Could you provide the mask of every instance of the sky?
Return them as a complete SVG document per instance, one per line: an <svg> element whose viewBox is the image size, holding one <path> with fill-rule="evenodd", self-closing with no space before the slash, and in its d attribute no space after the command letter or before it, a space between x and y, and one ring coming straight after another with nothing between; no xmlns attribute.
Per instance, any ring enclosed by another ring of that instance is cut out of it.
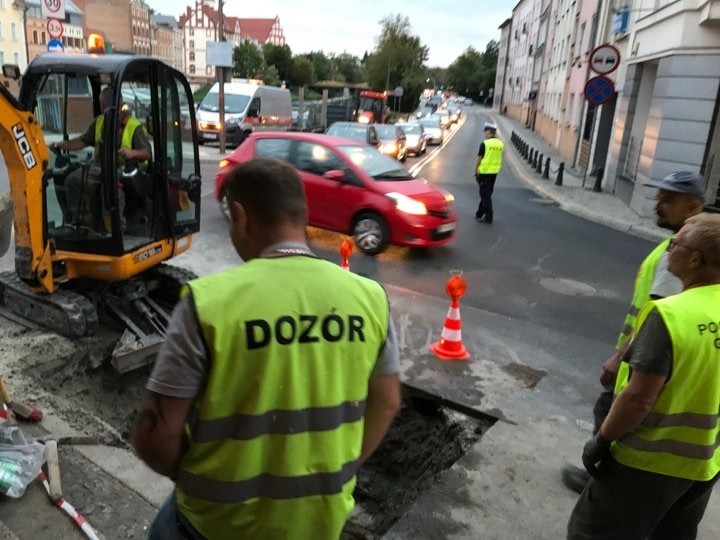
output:
<svg viewBox="0 0 720 540"><path fill-rule="evenodd" d="M387 3L374 0L264 0L253 2L246 0L224 0L223 12L231 16L250 18L273 18L278 15L288 44L294 54L320 50L330 53L346 52L359 57L375 48L380 31L380 20L389 15L401 14L409 18L413 34L419 36L422 44L429 47L428 67L446 67L470 46L482 52L491 39L499 40L499 25L510 16L518 0L395 0ZM146 0L147 4L158 12L178 18L190 3L176 0Z"/></svg>

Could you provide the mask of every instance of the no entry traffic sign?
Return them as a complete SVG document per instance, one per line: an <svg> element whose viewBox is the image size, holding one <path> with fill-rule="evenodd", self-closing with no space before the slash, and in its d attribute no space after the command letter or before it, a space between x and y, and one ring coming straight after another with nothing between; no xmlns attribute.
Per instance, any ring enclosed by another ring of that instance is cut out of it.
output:
<svg viewBox="0 0 720 540"><path fill-rule="evenodd" d="M595 105L602 105L611 99L614 93L614 84L609 78L602 76L598 76L590 79L585 85L584 94L589 103Z"/></svg>
<svg viewBox="0 0 720 540"><path fill-rule="evenodd" d="M61 20L65 20L65 0L41 0L41 14L43 18L53 18Z"/></svg>
<svg viewBox="0 0 720 540"><path fill-rule="evenodd" d="M56 19L48 19L46 27L48 34L51 38L61 38L63 34L64 30L62 22Z"/></svg>
<svg viewBox="0 0 720 540"><path fill-rule="evenodd" d="M619 67L620 61L620 54L617 48L608 44L604 44L597 47L591 52L589 61L590 63L590 69L601 75L606 75L613 72Z"/></svg>

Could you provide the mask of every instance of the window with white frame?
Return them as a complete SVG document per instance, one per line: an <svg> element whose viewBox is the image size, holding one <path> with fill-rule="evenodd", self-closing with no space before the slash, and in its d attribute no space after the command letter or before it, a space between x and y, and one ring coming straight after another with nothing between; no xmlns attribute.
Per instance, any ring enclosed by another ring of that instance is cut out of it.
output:
<svg viewBox="0 0 720 540"><path fill-rule="evenodd" d="M16 23L11 23L11 39L14 41L18 40L17 39L17 27Z"/></svg>

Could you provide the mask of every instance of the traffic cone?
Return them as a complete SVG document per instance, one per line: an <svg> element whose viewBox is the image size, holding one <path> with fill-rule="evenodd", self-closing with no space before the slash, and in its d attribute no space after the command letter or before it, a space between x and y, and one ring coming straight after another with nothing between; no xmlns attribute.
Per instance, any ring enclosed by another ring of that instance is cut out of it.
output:
<svg viewBox="0 0 720 540"><path fill-rule="evenodd" d="M347 271L350 271L349 258L352 252L352 243L350 239L347 238L342 241L339 251L341 258L341 268Z"/></svg>
<svg viewBox="0 0 720 540"><path fill-rule="evenodd" d="M430 345L430 349L442 360L459 360L471 358L462 342L461 331L461 323L459 298L452 297L450 306L441 335L440 340Z"/></svg>

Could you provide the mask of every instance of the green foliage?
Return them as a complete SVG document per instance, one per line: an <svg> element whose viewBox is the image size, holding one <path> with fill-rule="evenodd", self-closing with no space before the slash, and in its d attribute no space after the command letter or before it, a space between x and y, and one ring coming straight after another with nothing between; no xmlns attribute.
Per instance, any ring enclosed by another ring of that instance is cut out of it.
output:
<svg viewBox="0 0 720 540"><path fill-rule="evenodd" d="M278 78L282 80L287 80L293 65L293 58L291 50L288 45L279 46L269 43L265 43L262 48L266 64L269 66L274 66L277 70Z"/></svg>
<svg viewBox="0 0 720 540"><path fill-rule="evenodd" d="M340 76L347 82L352 84L361 82L363 79L363 74L360 62L358 58L348 53L342 53L331 57L331 61L333 65L333 72L335 73L334 80L340 80Z"/></svg>
<svg viewBox="0 0 720 540"><path fill-rule="evenodd" d="M481 90L486 96L490 88L494 87L499 48L497 41L491 40L486 47L485 52L481 53L469 46L447 69L447 83L453 85L458 94L467 95L477 99Z"/></svg>
<svg viewBox="0 0 720 540"><path fill-rule="evenodd" d="M248 39L244 39L233 51L233 75L245 78L261 78L265 70L265 61L262 49L254 42Z"/></svg>
<svg viewBox="0 0 720 540"><path fill-rule="evenodd" d="M205 84L193 93L193 99L196 104L203 100L213 85L209 84Z"/></svg>
<svg viewBox="0 0 720 540"><path fill-rule="evenodd" d="M315 80L315 74L314 67L311 61L304 56L296 56L293 61L293 65L290 74L289 80L292 85L296 87L311 85Z"/></svg>
<svg viewBox="0 0 720 540"><path fill-rule="evenodd" d="M278 71L278 69L273 65L266 66L262 75L262 79L266 85L271 86L280 86L281 80Z"/></svg>
<svg viewBox="0 0 720 540"><path fill-rule="evenodd" d="M315 51L300 55L310 61L313 67L314 77L315 80L329 80L332 72L332 65L329 57L322 51Z"/></svg>
<svg viewBox="0 0 720 540"><path fill-rule="evenodd" d="M386 89L391 90L399 86L403 87L404 92L401 102L401 110L409 111L415 108L425 83L425 71L424 64L428 57L428 48L421 43L419 37L412 35L412 29L408 18L398 14L394 16L388 16L380 21L382 27L377 46L367 59L367 80L371 88L379 90Z"/></svg>

